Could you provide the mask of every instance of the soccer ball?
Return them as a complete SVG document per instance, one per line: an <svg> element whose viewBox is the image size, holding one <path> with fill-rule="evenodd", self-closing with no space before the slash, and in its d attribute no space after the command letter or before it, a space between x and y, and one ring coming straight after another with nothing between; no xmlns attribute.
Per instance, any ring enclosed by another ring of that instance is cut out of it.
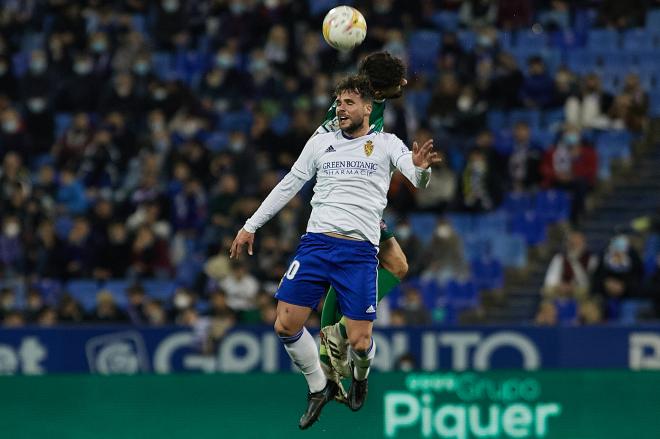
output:
<svg viewBox="0 0 660 439"><path fill-rule="evenodd" d="M326 42L332 47L338 50L345 51L351 50L363 42L366 36L367 26L366 22L362 14L355 8L348 6L339 6L330 10L326 15L323 22L323 35Z"/></svg>

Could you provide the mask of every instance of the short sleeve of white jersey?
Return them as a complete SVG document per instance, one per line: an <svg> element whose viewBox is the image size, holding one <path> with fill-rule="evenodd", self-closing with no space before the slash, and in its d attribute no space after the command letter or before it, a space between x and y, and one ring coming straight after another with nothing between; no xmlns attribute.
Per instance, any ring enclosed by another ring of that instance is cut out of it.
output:
<svg viewBox="0 0 660 439"><path fill-rule="evenodd" d="M292 167L291 172L296 176L307 181L313 178L316 175L317 157L316 151L318 142L315 141L316 135L308 140L297 160Z"/></svg>

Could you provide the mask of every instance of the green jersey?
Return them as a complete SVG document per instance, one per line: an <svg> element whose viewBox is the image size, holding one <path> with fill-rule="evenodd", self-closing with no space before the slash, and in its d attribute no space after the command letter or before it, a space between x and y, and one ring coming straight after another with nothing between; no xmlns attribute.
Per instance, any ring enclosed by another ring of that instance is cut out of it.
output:
<svg viewBox="0 0 660 439"><path fill-rule="evenodd" d="M383 131L384 120L385 100L379 101L373 101L373 106L369 121L371 130L378 132ZM335 131L339 130L338 119L336 115L336 100L327 112L324 120L314 134L317 134Z"/></svg>

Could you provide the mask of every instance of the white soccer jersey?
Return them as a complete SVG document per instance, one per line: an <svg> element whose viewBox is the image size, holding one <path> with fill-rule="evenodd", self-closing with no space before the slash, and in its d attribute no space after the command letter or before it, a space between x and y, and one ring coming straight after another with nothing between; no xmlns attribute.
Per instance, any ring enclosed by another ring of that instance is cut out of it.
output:
<svg viewBox="0 0 660 439"><path fill-rule="evenodd" d="M374 132L358 138L348 138L340 131L315 135L308 141L289 174L271 193L256 212L246 223L245 230L253 232L262 225L296 194L305 182L316 176L314 195L311 201L312 211L306 230L314 233L332 232L367 240L375 245L379 244L381 216L387 203L386 196L394 169L398 169L417 187L424 187L428 185L430 169L424 170L413 166L412 153L398 137L390 133Z"/></svg>

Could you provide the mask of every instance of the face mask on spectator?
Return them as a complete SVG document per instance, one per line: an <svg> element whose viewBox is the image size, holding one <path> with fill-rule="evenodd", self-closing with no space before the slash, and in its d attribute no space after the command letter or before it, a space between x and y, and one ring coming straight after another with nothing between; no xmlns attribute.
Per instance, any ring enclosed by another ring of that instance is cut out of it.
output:
<svg viewBox="0 0 660 439"><path fill-rule="evenodd" d="M30 62L30 70L34 73L38 74L43 73L46 69L47 65L45 60L41 59L35 59Z"/></svg>
<svg viewBox="0 0 660 439"><path fill-rule="evenodd" d="M92 65L90 62L86 61L80 61L75 63L73 69L76 74L81 75L85 75L89 74L92 70Z"/></svg>
<svg viewBox="0 0 660 439"><path fill-rule="evenodd" d="M485 171L486 169L486 163L482 160L476 160L471 163L471 169L476 172L481 173Z"/></svg>
<svg viewBox="0 0 660 439"><path fill-rule="evenodd" d="M99 53L105 52L107 49L107 43L103 40L97 40L93 42L92 41L91 47L94 52Z"/></svg>
<svg viewBox="0 0 660 439"><path fill-rule="evenodd" d="M166 12L170 13L174 12L178 10L180 5L178 0L165 0L161 3L163 8Z"/></svg>
<svg viewBox="0 0 660 439"><path fill-rule="evenodd" d="M579 140L577 133L576 133L570 132L572 133L566 133L563 137L562 139L564 144L569 145L567 146L572 146L577 144Z"/></svg>
<svg viewBox="0 0 660 439"><path fill-rule="evenodd" d="M18 122L14 119L10 119L3 122L2 125L3 130L8 133L15 133L18 129Z"/></svg>
<svg viewBox="0 0 660 439"><path fill-rule="evenodd" d="M183 309L188 308L191 304L191 299L189 295L185 293L177 293L174 298L174 303L175 307L179 309Z"/></svg>
<svg viewBox="0 0 660 439"><path fill-rule="evenodd" d="M146 62L142 61L138 61L134 66L133 71L138 75L142 76L146 75L149 71L149 64Z"/></svg>
<svg viewBox="0 0 660 439"><path fill-rule="evenodd" d="M159 88L157 89L155 89L153 93L153 98L158 101L162 101L166 99L167 97L167 92L165 89Z"/></svg>
<svg viewBox="0 0 660 439"><path fill-rule="evenodd" d="M243 13L244 12L246 8L244 4L240 0L238 1L234 1L229 7L230 11L235 15L239 15Z"/></svg>
<svg viewBox="0 0 660 439"><path fill-rule="evenodd" d="M266 71L268 67L268 63L264 60L254 60L250 65L250 71L254 74L262 73Z"/></svg>
<svg viewBox="0 0 660 439"><path fill-rule="evenodd" d="M44 98L38 97L34 97L36 98L32 98L27 101L27 106L30 111L34 113L41 113L46 107L46 101Z"/></svg>
<svg viewBox="0 0 660 439"><path fill-rule="evenodd" d="M13 238L17 236L20 232L20 226L17 222L13 221L6 223L3 230L4 235L8 237L9 238Z"/></svg>
<svg viewBox="0 0 660 439"><path fill-rule="evenodd" d="M450 225L445 224L441 224L443 225L439 225L436 229L436 235L438 238L445 239L449 238L452 234L452 230Z"/></svg>
<svg viewBox="0 0 660 439"><path fill-rule="evenodd" d="M411 234L411 228L408 226L399 226L396 230L396 236L403 240L406 240L410 238Z"/></svg>
<svg viewBox="0 0 660 439"><path fill-rule="evenodd" d="M224 69L228 69L233 67L235 63L234 59L231 55L222 54L217 56L216 56L215 60L217 66Z"/></svg>
<svg viewBox="0 0 660 439"><path fill-rule="evenodd" d="M198 127L196 122L194 121L188 121L183 124L183 125L181 129L181 133L184 137L189 138L193 137L197 132L198 131Z"/></svg>
<svg viewBox="0 0 660 439"><path fill-rule="evenodd" d="M163 130L164 129L164 125L163 121L159 120L155 120L149 123L150 129L153 132L158 132Z"/></svg>
<svg viewBox="0 0 660 439"><path fill-rule="evenodd" d="M490 48L492 47L494 42L492 38L493 37L491 37L487 35L479 35L477 43L478 41L479 46L486 48Z"/></svg>
<svg viewBox="0 0 660 439"><path fill-rule="evenodd" d="M279 0L265 0L264 3L265 7L269 9L274 9L278 7L280 2Z"/></svg>

